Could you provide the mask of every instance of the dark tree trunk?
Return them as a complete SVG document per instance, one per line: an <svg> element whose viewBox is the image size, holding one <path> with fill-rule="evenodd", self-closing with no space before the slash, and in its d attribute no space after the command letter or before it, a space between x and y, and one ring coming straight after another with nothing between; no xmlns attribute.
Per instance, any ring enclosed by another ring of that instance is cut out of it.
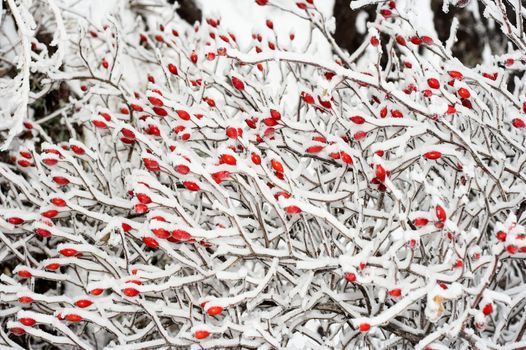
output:
<svg viewBox="0 0 526 350"><path fill-rule="evenodd" d="M193 25L197 21L201 21L202 17L202 12L195 2L194 0L179 0L180 8L176 11L181 18L187 22ZM176 0L168 0L169 3L173 4Z"/></svg>
<svg viewBox="0 0 526 350"><path fill-rule="evenodd" d="M369 6L364 9L362 9L355 11L351 10L350 5L350 0L335 0L334 9L333 13L336 21L336 29L334 37L339 46L345 49L350 53L351 53L357 49L363 41L364 38L364 34L360 34L356 29L356 19L358 14L362 11L366 11L369 17L374 19L376 6Z"/></svg>

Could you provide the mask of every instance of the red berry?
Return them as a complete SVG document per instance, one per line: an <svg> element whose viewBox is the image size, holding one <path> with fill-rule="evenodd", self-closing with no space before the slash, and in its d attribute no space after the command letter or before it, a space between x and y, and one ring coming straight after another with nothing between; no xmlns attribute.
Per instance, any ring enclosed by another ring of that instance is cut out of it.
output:
<svg viewBox="0 0 526 350"><path fill-rule="evenodd" d="M191 117L189 113L183 110L177 110L176 112L181 119L184 120L190 120Z"/></svg>
<svg viewBox="0 0 526 350"><path fill-rule="evenodd" d="M150 204L152 202L151 198L147 195L143 193L138 193L137 196L138 201L143 204Z"/></svg>
<svg viewBox="0 0 526 350"><path fill-rule="evenodd" d="M18 165L21 167L27 167L31 166L31 162L28 161L24 159L22 159L18 161Z"/></svg>
<svg viewBox="0 0 526 350"><path fill-rule="evenodd" d="M211 174L212 178L214 179L217 184L219 184L224 180L230 176L230 172L228 171L220 171Z"/></svg>
<svg viewBox="0 0 526 350"><path fill-rule="evenodd" d="M234 139L238 137L238 132L236 128L232 127L228 127L226 130L226 135L230 138Z"/></svg>
<svg viewBox="0 0 526 350"><path fill-rule="evenodd" d="M24 329L20 327L11 327L9 331L13 334L17 336L20 336L26 333Z"/></svg>
<svg viewBox="0 0 526 350"><path fill-rule="evenodd" d="M190 168L188 166L184 165L177 165L175 168L176 171L181 174L184 175L188 174L190 172Z"/></svg>
<svg viewBox="0 0 526 350"><path fill-rule="evenodd" d="M322 100L318 95L318 98L319 104L325 108L330 109L332 108L332 105L330 101L328 100Z"/></svg>
<svg viewBox="0 0 526 350"><path fill-rule="evenodd" d="M236 165L237 161L235 157L231 155L226 154L222 154L220 158L220 162L221 164Z"/></svg>
<svg viewBox="0 0 526 350"><path fill-rule="evenodd" d="M48 238L46 237L51 237L51 232L45 229L41 228L36 228L35 231L35 233L41 237Z"/></svg>
<svg viewBox="0 0 526 350"><path fill-rule="evenodd" d="M462 260L461 259L457 259L455 262L454 267L457 268L462 268L463 266L464 265Z"/></svg>
<svg viewBox="0 0 526 350"><path fill-rule="evenodd" d="M518 249L519 248L515 245L508 245L506 248L506 249L509 253L513 255L513 254L517 253Z"/></svg>
<svg viewBox="0 0 526 350"><path fill-rule="evenodd" d="M145 244L147 246L153 249L157 249L159 247L159 243L154 238L150 237L143 237L143 241Z"/></svg>
<svg viewBox="0 0 526 350"><path fill-rule="evenodd" d="M195 331L194 335L196 339L204 339L208 337L209 337L210 333L208 331L204 330L199 330Z"/></svg>
<svg viewBox="0 0 526 350"><path fill-rule="evenodd" d="M454 79L459 79L457 80L463 79L463 74L457 71L449 71L448 74Z"/></svg>
<svg viewBox="0 0 526 350"><path fill-rule="evenodd" d="M73 323L79 322L83 320L82 316L75 314L69 314L65 316L65 319L70 322L75 322Z"/></svg>
<svg viewBox="0 0 526 350"><path fill-rule="evenodd" d="M392 15L392 11L388 9L382 9L380 12L381 15L386 18L390 17Z"/></svg>
<svg viewBox="0 0 526 350"><path fill-rule="evenodd" d="M104 290L101 288L94 288L96 289L92 289L90 292L91 295L97 296L102 294Z"/></svg>
<svg viewBox="0 0 526 350"><path fill-rule="evenodd" d="M97 120L93 120L92 122L95 127L100 128L102 129L107 128L107 124L102 121ZM52 165L56 164L57 161L54 159L43 159L44 163L48 165ZM54 162L55 163L51 164L46 163L46 160L50 162Z"/></svg>
<svg viewBox="0 0 526 350"><path fill-rule="evenodd" d="M51 263L47 265L46 264L46 269L51 271L55 271L59 269L61 265L58 263Z"/></svg>
<svg viewBox="0 0 526 350"><path fill-rule="evenodd" d="M403 113L401 111L397 110L392 110L391 113L392 117L395 118L403 118Z"/></svg>
<svg viewBox="0 0 526 350"><path fill-rule="evenodd" d="M176 66L174 64L170 63L169 65L168 63L168 69L170 73L174 75L178 75L178 71Z"/></svg>
<svg viewBox="0 0 526 350"><path fill-rule="evenodd" d="M208 308L207 312L210 316L214 316L218 315L223 311L223 307L219 306L213 306L209 308Z"/></svg>
<svg viewBox="0 0 526 350"><path fill-rule="evenodd" d="M287 207L286 208L286 212L289 214L297 214L301 213L302 209L294 205L292 205Z"/></svg>
<svg viewBox="0 0 526 350"><path fill-rule="evenodd" d="M441 152L437 151L431 151L424 154L424 157L430 160L435 160L441 158L442 155Z"/></svg>
<svg viewBox="0 0 526 350"><path fill-rule="evenodd" d="M47 218L52 218L58 215L58 211L53 209L51 210L49 210L42 213L42 217L43 216Z"/></svg>
<svg viewBox="0 0 526 350"><path fill-rule="evenodd" d="M18 276L21 278L31 278L32 276L31 272L30 272L26 270L21 270L19 271L18 272Z"/></svg>
<svg viewBox="0 0 526 350"><path fill-rule="evenodd" d="M341 156L340 152L333 152L329 153L329 156L334 159L337 160L341 158Z"/></svg>
<svg viewBox="0 0 526 350"><path fill-rule="evenodd" d="M263 121L266 126L272 127L278 125L278 123L275 119L271 118L265 118Z"/></svg>
<svg viewBox="0 0 526 350"><path fill-rule="evenodd" d="M148 97L149 102L153 105L155 106L162 107L164 104L162 100L158 98L154 97ZM136 135L133 135L133 139L135 136Z"/></svg>
<svg viewBox="0 0 526 350"><path fill-rule="evenodd" d="M22 296L18 298L18 300L20 303L24 303L27 304L33 302L33 299L31 297L27 296Z"/></svg>
<svg viewBox="0 0 526 350"><path fill-rule="evenodd" d="M81 155L85 153L85 150L81 147L76 145L72 145L68 148L71 150L76 154ZM67 149L67 146L62 146L62 148Z"/></svg>
<svg viewBox="0 0 526 350"><path fill-rule="evenodd" d="M131 107L134 111L141 112L144 110L143 107L137 104L131 104Z"/></svg>
<svg viewBox="0 0 526 350"><path fill-rule="evenodd" d="M49 166L52 166L57 164L58 162L58 160L54 158L45 158L44 160L43 158L43 163Z"/></svg>
<svg viewBox="0 0 526 350"><path fill-rule="evenodd" d="M30 152L22 151L21 150L20 155L23 157L27 159L32 159L32 156Z"/></svg>
<svg viewBox="0 0 526 350"><path fill-rule="evenodd" d="M94 303L90 300L86 299L80 299L75 302L75 305L80 308L85 308L90 306Z"/></svg>
<svg viewBox="0 0 526 350"><path fill-rule="evenodd" d="M384 182L386 178L386 172L382 165L378 164L377 166L376 164L376 172L375 170L376 177L380 182Z"/></svg>
<svg viewBox="0 0 526 350"><path fill-rule="evenodd" d="M507 236L506 232L502 231L498 231L496 234L497 239L504 242L505 241L506 241Z"/></svg>
<svg viewBox="0 0 526 350"><path fill-rule="evenodd" d="M317 146L312 146L307 148L306 151L308 153L312 153L310 154L317 153L318 153L322 151L324 147L319 145L315 145Z"/></svg>
<svg viewBox="0 0 526 350"><path fill-rule="evenodd" d="M256 165L260 165L261 163L261 158L258 154L254 153L251 154L251 159L254 164Z"/></svg>
<svg viewBox="0 0 526 350"><path fill-rule="evenodd" d="M406 46L406 41L404 37L400 35L396 35L396 40L398 44L402 46Z"/></svg>
<svg viewBox="0 0 526 350"><path fill-rule="evenodd" d="M416 36L412 36L410 40L413 44L418 45L420 45L422 43L422 39L419 37L415 35Z"/></svg>
<svg viewBox="0 0 526 350"><path fill-rule="evenodd" d="M157 126L150 124L149 124L147 129L145 131L148 135L159 136L160 136L160 130Z"/></svg>
<svg viewBox="0 0 526 350"><path fill-rule="evenodd" d="M341 158L343 162L350 165L353 164L353 160L351 156L347 153L343 151L340 154Z"/></svg>
<svg viewBox="0 0 526 350"><path fill-rule="evenodd" d="M356 274L352 273L353 272L349 272L345 274L345 279L350 283L354 283L357 279Z"/></svg>
<svg viewBox="0 0 526 350"><path fill-rule="evenodd" d="M363 124L365 123L365 119L361 116L354 116L350 118L353 123L357 124L361 125L359 124Z"/></svg>
<svg viewBox="0 0 526 350"><path fill-rule="evenodd" d="M152 159L145 158L143 161L146 168L150 171L154 172L158 172L160 171L160 167L158 162Z"/></svg>
<svg viewBox="0 0 526 350"><path fill-rule="evenodd" d="M35 325L37 321L31 318L20 318L19 321L24 325L30 327Z"/></svg>
<svg viewBox="0 0 526 350"><path fill-rule="evenodd" d="M516 118L514 120L513 118L512 124L514 127L519 129L521 128L525 128L526 126L526 124L522 119Z"/></svg>
<svg viewBox="0 0 526 350"><path fill-rule="evenodd" d="M66 178L61 176L56 176L52 178L55 183L61 186L64 186L69 184L70 183L69 179Z"/></svg>
<svg viewBox="0 0 526 350"><path fill-rule="evenodd" d="M440 87L440 82L435 78L429 78L427 81L429 87L433 89L439 89Z"/></svg>
<svg viewBox="0 0 526 350"><path fill-rule="evenodd" d="M436 211L436 215L439 221L444 222L445 222L447 218L446 213L443 207L439 205L437 205L436 208L435 213Z"/></svg>
<svg viewBox="0 0 526 350"><path fill-rule="evenodd" d="M268 2L268 0L255 0L255 1L259 6L263 6L267 4Z"/></svg>
<svg viewBox="0 0 526 350"><path fill-rule="evenodd" d="M427 45L432 45L433 43L433 39L431 37L427 36L422 36L422 41Z"/></svg>
<svg viewBox="0 0 526 350"><path fill-rule="evenodd" d="M486 316L490 315L493 311L493 305L489 303L485 305L484 306L482 310L483 314Z"/></svg>
<svg viewBox="0 0 526 350"><path fill-rule="evenodd" d="M275 120L280 120L281 118L281 113L279 111L272 109L270 111L271 118Z"/></svg>
<svg viewBox="0 0 526 350"><path fill-rule="evenodd" d="M498 75L498 73L488 74L490 73L483 73L483 76L488 79L495 81L497 79Z"/></svg>
<svg viewBox="0 0 526 350"><path fill-rule="evenodd" d="M472 104L470 100L466 99L462 98L464 99L461 99L461 102L463 106L469 109L473 109Z"/></svg>
<svg viewBox="0 0 526 350"><path fill-rule="evenodd" d="M205 21L212 27L216 28L220 23L220 21L215 19L210 18Z"/></svg>
<svg viewBox="0 0 526 350"><path fill-rule="evenodd" d="M191 58L192 63L196 64L198 59L197 53L194 51L193 50L190 56L190 60Z"/></svg>
<svg viewBox="0 0 526 350"><path fill-rule="evenodd" d="M274 170L279 173L283 173L284 172L284 168L282 164L282 163L275 159L272 159L271 161L271 165Z"/></svg>
<svg viewBox="0 0 526 350"><path fill-rule="evenodd" d="M395 297L400 297L401 295L401 289L399 288L394 288L396 289L389 290L388 293L390 296Z"/></svg>
<svg viewBox="0 0 526 350"><path fill-rule="evenodd" d="M155 106L157 107L153 107L153 109L154 113L161 117L164 117L168 115L168 113L165 109Z"/></svg>
<svg viewBox="0 0 526 350"><path fill-rule="evenodd" d="M413 222L416 227L419 227L427 225L429 221L427 218L415 218Z"/></svg>
<svg viewBox="0 0 526 350"><path fill-rule="evenodd" d="M370 42L372 46L377 47L380 43L379 39L375 36L372 36L370 40Z"/></svg>
<svg viewBox="0 0 526 350"><path fill-rule="evenodd" d="M306 4L301 2L297 2L296 5L299 9L305 10L307 7L307 5Z"/></svg>
<svg viewBox="0 0 526 350"><path fill-rule="evenodd" d="M466 99L470 98L471 96L471 95L468 89L461 87L458 91L458 95L463 98Z"/></svg>
<svg viewBox="0 0 526 350"><path fill-rule="evenodd" d="M63 256L70 257L79 255L79 253L76 249L70 248L65 248L59 251Z"/></svg>
<svg viewBox="0 0 526 350"><path fill-rule="evenodd" d="M313 104L315 101L313 97L309 93L303 92L302 95L304 101L308 104Z"/></svg>
<svg viewBox="0 0 526 350"><path fill-rule="evenodd" d="M359 325L359 329L361 332L365 332L369 331L371 327L369 323L363 323Z"/></svg>
<svg viewBox="0 0 526 350"><path fill-rule="evenodd" d="M184 181L183 184L188 190L193 191L199 191L200 189L199 185L194 182L188 181Z"/></svg>
<svg viewBox="0 0 526 350"><path fill-rule="evenodd" d="M161 228L154 228L156 229L152 229L152 233L159 238L164 239L168 239L166 238L170 237L170 233L168 230Z"/></svg>
<svg viewBox="0 0 526 350"><path fill-rule="evenodd" d="M129 297L134 297L140 294L140 293L137 289L128 287L129 288L124 288L122 292L123 292L123 294Z"/></svg>
<svg viewBox="0 0 526 350"><path fill-rule="evenodd" d="M24 223L25 222L22 218L16 217L11 217L7 219L7 222L13 225L19 225Z"/></svg>
<svg viewBox="0 0 526 350"><path fill-rule="evenodd" d="M43 151L44 153L49 154L54 154L60 156L61 156L61 155L60 151L59 151L55 149L47 149Z"/></svg>
<svg viewBox="0 0 526 350"><path fill-rule="evenodd" d="M64 199L60 198L56 197L58 198L53 198L51 201L51 203L58 207L65 207L66 205L66 201Z"/></svg>
<svg viewBox="0 0 526 350"><path fill-rule="evenodd" d="M179 229L172 231L171 236L173 238L178 241L182 241L183 242L188 241L192 239L192 236L186 231Z"/></svg>

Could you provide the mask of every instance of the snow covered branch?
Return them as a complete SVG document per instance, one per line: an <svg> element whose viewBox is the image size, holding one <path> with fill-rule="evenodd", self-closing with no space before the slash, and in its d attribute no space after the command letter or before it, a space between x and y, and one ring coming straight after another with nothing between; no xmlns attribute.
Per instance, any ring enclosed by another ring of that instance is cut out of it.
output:
<svg viewBox="0 0 526 350"><path fill-rule="evenodd" d="M368 348L431 349L521 347L526 329L526 262L526 110L524 65L526 56L520 3L512 6L517 17L499 0L479 1L509 39L509 53L489 53L485 64L469 68L451 54L460 23L455 21L448 41L441 42L434 31L422 26L406 1L352 1L351 7L376 6L376 16L367 21L367 39L355 53L346 53L331 40L332 22L313 0L286 3L275 0L255 0L255 10L283 11L311 24L301 43L295 33L279 34L279 17L267 19L246 43L232 32L223 19L211 16L192 27L178 18L170 4L159 1L141 4L122 0L101 23L58 0L49 0L30 7L24 1L7 0L11 15L1 28L16 24L20 41L12 46L20 69L13 78L2 78L0 92L9 109L3 109L1 132L5 151L0 164L0 302L0 347L44 349L48 344L78 349L216 348ZM49 91L61 92L59 105L39 105ZM54 34L45 43L36 32L47 25Z"/></svg>

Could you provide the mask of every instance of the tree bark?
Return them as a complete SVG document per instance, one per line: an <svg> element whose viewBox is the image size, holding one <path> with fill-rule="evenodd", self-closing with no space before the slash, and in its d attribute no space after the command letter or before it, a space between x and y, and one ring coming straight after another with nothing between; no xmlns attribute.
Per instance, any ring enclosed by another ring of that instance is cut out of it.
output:
<svg viewBox="0 0 526 350"><path fill-rule="evenodd" d="M180 7L176 11L181 18L187 22L193 25L197 21L201 21L202 17L202 12L200 8L199 8L194 0L179 0ZM173 4L176 0L168 0L169 3Z"/></svg>
<svg viewBox="0 0 526 350"><path fill-rule="evenodd" d="M372 18L375 16L375 10L376 6L368 6L367 8L354 11L350 9L350 0L336 0L333 8L333 12L336 22L336 29L334 37L339 46L351 53L355 51L361 44L365 35L359 33L356 29L356 19L358 14L362 11L366 11L369 17Z"/></svg>

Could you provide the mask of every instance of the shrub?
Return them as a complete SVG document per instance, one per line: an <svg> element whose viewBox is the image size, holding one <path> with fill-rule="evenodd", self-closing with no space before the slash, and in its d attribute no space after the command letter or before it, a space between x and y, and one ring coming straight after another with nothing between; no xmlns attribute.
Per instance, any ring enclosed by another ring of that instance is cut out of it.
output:
<svg viewBox="0 0 526 350"><path fill-rule="evenodd" d="M4 117L3 147L8 153L0 165L0 256L4 267L0 286L2 327L0 344L14 348L142 349L179 347L212 348L416 348L420 349L524 347L526 241L524 227L526 205L524 59L526 53L521 16L515 17L499 1L483 0L487 13L509 38L509 52L489 55L484 66L467 67L451 55L457 24L444 44L431 33L414 26L416 13L393 2L354 1L352 6L374 5L378 16L367 23L367 37L357 51L348 55L332 41L333 26L312 1L287 4L257 0L257 5L278 7L310 21L313 33L330 45L334 59L324 59L315 40L299 46L289 45L294 37L274 39L272 20L262 34L254 34L250 47L242 47L217 17L191 27L175 20L171 5L142 6L128 1L100 28L51 1L26 7L9 0L5 27L15 24L21 39L14 46L20 69L3 81ZM48 91L66 93L50 111L44 96ZM37 35L33 20L54 35L51 41Z"/></svg>

